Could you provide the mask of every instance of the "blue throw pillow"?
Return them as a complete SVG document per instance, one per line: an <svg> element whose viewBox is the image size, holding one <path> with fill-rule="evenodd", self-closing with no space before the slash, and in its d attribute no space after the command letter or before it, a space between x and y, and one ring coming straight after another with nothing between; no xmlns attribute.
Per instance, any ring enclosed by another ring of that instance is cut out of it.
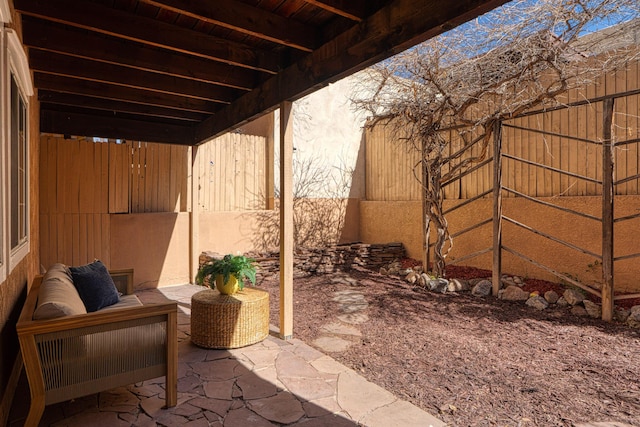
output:
<svg viewBox="0 0 640 427"><path fill-rule="evenodd" d="M69 267L73 280L73 282L86 308L87 312L93 312L105 307L115 304L119 301L119 295L116 286L107 269L101 261L97 260L92 263L83 266L75 267Z"/></svg>

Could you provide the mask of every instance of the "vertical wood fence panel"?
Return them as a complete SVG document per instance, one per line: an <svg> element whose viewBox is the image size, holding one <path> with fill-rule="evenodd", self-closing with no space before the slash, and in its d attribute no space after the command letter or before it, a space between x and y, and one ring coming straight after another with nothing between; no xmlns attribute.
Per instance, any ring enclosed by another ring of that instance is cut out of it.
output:
<svg viewBox="0 0 640 427"><path fill-rule="evenodd" d="M108 143L109 156L108 161L109 168L108 173L109 191L108 189L109 201L109 213L129 213L129 199L130 195L129 191L130 165L130 143L120 144Z"/></svg>
<svg viewBox="0 0 640 427"><path fill-rule="evenodd" d="M198 148L195 176L199 183L198 190L198 200L200 208L205 211L224 211L264 209L266 205L266 187L267 183L265 166L266 150L266 137L238 134L227 134L202 145Z"/></svg>
<svg viewBox="0 0 640 427"><path fill-rule="evenodd" d="M366 158L365 170L366 176L366 200L392 201L421 200L421 185L414 175L413 169L420 159L420 152L412 151L402 142L392 142L392 131L382 125L366 130L365 146ZM417 173L419 177L421 173L418 165Z"/></svg>
<svg viewBox="0 0 640 427"><path fill-rule="evenodd" d="M640 61L628 63L626 68L595 79L593 83L582 88L571 90L562 96L561 103L573 103L588 100L593 100L583 105L552 110L510 120L505 123L514 127L503 131L503 146L505 153L522 160L504 159L503 180L506 186L533 197L582 196L600 196L602 192L602 151L601 143L603 109L601 99L606 96L616 96L613 124L613 137L616 142L638 139L640 134L640 93ZM418 160L418 156L407 157L399 150L393 148L401 145L382 126L366 131L366 200L392 201L397 200L420 200L419 185L410 170ZM492 165L486 166L467 175L445 189L445 199L469 199L492 188ZM619 181L640 174L640 154L637 142L615 146L615 180ZM616 185L616 195L635 195L640 191L639 179L630 179ZM450 150L459 149L461 142L455 131L449 131L447 138L451 143ZM512 193L504 197L515 197ZM585 181L581 176L591 179Z"/></svg>
<svg viewBox="0 0 640 427"><path fill-rule="evenodd" d="M123 144L96 142L90 139L65 139L44 134L41 139L40 160L40 214L41 256L43 267L48 268L53 262L62 262L72 265L84 264L98 258L108 264L110 260L110 226L109 215L113 213L144 212L170 212L187 210L187 164L188 148L156 144L132 143ZM151 171L150 177L146 175L147 170Z"/></svg>
<svg viewBox="0 0 640 427"><path fill-rule="evenodd" d="M121 177L119 174L116 178L122 180L119 186L123 187L126 182L130 192L130 197L127 201L130 205L130 213L161 212L173 212L188 211L187 194L188 190L187 163L189 159L189 147L140 142L134 142L128 149L126 157L118 160L125 169Z"/></svg>

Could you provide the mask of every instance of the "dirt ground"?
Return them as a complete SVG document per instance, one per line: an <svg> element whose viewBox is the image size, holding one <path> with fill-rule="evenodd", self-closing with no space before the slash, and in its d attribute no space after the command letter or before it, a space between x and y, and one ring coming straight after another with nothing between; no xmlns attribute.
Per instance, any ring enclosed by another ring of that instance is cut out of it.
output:
<svg viewBox="0 0 640 427"><path fill-rule="evenodd" d="M340 312L332 296L335 292L351 288L363 293L367 303L367 321L357 326L362 333L345 352L330 353L337 360L360 373L369 380L435 415L451 426L569 426L582 422L618 421L640 427L640 332L620 324L571 315L566 307L538 311L521 303L503 301L490 297L478 298L469 293L439 294L415 289L398 278L364 270L351 270L329 274L294 277L294 336L311 345L322 334L321 327L335 321ZM278 276L262 277L258 285L271 292L271 322L278 325ZM526 290L545 290L559 286L540 281L527 282ZM459 272L467 277L483 273L472 270ZM341 276L357 279L351 283L335 279Z"/></svg>

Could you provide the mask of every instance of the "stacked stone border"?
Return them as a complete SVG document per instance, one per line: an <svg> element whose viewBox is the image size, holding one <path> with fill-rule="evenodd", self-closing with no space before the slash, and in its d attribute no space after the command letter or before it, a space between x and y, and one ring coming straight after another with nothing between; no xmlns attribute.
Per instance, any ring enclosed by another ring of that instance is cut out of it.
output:
<svg viewBox="0 0 640 427"><path fill-rule="evenodd" d="M300 248L295 250L294 257L294 273L329 273L341 271L347 271L354 267L361 267L377 271L381 267L406 257L406 252L402 243L369 244L358 242L354 243L346 243L323 248ZM246 255L255 259L258 266L259 274L265 275L274 274L279 271L279 252L270 252L268 253L247 253ZM222 258L223 254L208 251L200 253L199 262L200 266L214 259Z"/></svg>

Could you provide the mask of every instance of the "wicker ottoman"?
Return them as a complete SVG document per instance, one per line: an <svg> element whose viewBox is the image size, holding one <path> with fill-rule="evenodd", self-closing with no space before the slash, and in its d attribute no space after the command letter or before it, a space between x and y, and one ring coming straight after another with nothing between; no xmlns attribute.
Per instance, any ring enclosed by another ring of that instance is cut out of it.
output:
<svg viewBox="0 0 640 427"><path fill-rule="evenodd" d="M269 294L265 291L253 288L246 287L232 295L222 295L216 290L207 289L193 295L191 301L191 341L198 346L217 349L242 347L259 342L266 338L269 332Z"/></svg>

